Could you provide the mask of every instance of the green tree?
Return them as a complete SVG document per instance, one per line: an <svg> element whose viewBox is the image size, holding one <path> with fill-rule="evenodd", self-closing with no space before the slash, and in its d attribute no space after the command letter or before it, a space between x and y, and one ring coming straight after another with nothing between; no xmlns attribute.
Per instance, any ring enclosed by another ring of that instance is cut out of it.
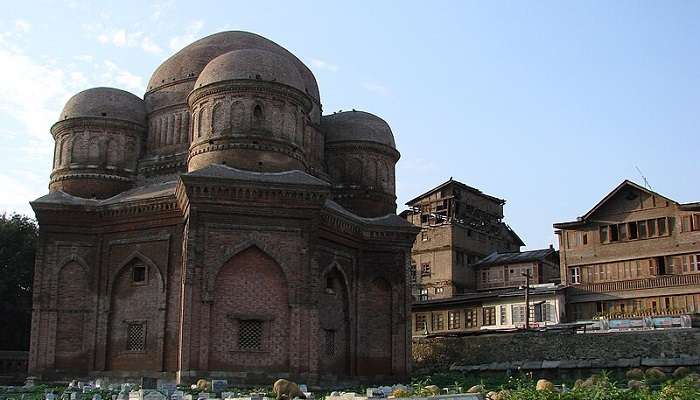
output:
<svg viewBox="0 0 700 400"><path fill-rule="evenodd" d="M32 292L34 265L38 234L38 227L34 219L27 216L16 214L0 214L0 328L0 350L28 350L31 320Z"/></svg>

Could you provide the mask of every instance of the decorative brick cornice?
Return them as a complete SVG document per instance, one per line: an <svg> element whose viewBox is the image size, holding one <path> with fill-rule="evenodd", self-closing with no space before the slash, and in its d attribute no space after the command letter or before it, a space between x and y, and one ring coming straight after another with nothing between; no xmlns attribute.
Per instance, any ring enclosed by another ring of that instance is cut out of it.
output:
<svg viewBox="0 0 700 400"><path fill-rule="evenodd" d="M233 92L237 94L244 93L255 94L269 94L278 96L281 95L301 105L307 114L311 110L312 104L311 96L302 92L299 90L279 83L254 80L247 80L239 79L219 82L194 89L188 96L187 101L191 108L199 101L208 96L217 95Z"/></svg>
<svg viewBox="0 0 700 400"><path fill-rule="evenodd" d="M355 154L363 152L370 152L377 153L384 156L388 156L395 162L399 160L400 154L397 150L389 146L375 142L365 141L346 141L342 142L326 143L325 148L326 154L331 153L351 153Z"/></svg>
<svg viewBox="0 0 700 400"><path fill-rule="evenodd" d="M117 175L101 173L71 172L67 172L57 171L51 174L50 184L66 180L79 179L91 179L111 181L124 182L132 182L134 178Z"/></svg>
<svg viewBox="0 0 700 400"><path fill-rule="evenodd" d="M281 204L301 203L311 206L317 207L324 202L328 196L328 190L299 185L273 185L266 183L245 182L225 179L199 178L182 176L176 191L177 200L183 210L192 202L213 202L218 204L224 202L265 203L277 206Z"/></svg>
<svg viewBox="0 0 700 400"><path fill-rule="evenodd" d="M209 152L220 151L224 151L237 149L254 150L268 152L275 152L283 154L300 162L306 170L309 167L304 154L297 146L285 141L277 140L273 138L265 137L258 135L254 136L234 135L229 136L220 136L208 139L192 145L188 157L188 161L195 156ZM235 139L241 139L241 142L234 142Z"/></svg>
<svg viewBox="0 0 700 400"><path fill-rule="evenodd" d="M108 130L118 130L135 133L141 135L147 131L147 127L131 121L105 117L80 117L78 118L72 118L56 122L50 129L51 133L55 139L62 135L72 133L76 130L85 130L98 128Z"/></svg>

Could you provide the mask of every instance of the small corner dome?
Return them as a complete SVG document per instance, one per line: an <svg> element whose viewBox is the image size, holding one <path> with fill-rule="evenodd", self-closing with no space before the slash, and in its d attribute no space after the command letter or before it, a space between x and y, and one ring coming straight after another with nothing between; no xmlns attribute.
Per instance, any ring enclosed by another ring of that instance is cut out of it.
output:
<svg viewBox="0 0 700 400"><path fill-rule="evenodd" d="M69 99L65 105L59 117L59 121L75 118L100 118L125 120L146 126L146 109L144 101L140 98L129 92L119 89L103 87L98 87L85 90L78 93Z"/></svg>
<svg viewBox="0 0 700 400"><path fill-rule="evenodd" d="M394 149L396 148L394 137L390 127L384 120L377 116L367 112L359 111L346 111L323 116L321 120L322 131L326 134L325 143L331 143L353 141L362 141L379 143L390 147Z"/></svg>
<svg viewBox="0 0 700 400"><path fill-rule="evenodd" d="M233 80L258 80L283 84L294 88L305 93L304 81L298 69L291 60L266 50L252 49L242 49L233 51L220 55L208 63L195 83L195 89L214 83Z"/></svg>

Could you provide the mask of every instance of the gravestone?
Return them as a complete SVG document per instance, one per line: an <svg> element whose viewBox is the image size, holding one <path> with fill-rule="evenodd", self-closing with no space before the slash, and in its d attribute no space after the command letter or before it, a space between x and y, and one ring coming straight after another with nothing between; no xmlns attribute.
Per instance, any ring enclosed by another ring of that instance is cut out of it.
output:
<svg viewBox="0 0 700 400"><path fill-rule="evenodd" d="M227 380L211 380L211 391L217 394L221 393L226 388L228 384Z"/></svg>
<svg viewBox="0 0 700 400"><path fill-rule="evenodd" d="M170 396L170 400L183 400L184 396L184 392L179 390L174 390Z"/></svg>
<svg viewBox="0 0 700 400"><path fill-rule="evenodd" d="M155 390L145 390L142 392L144 392L142 396L142 400L167 400L167 398L164 394L159 391Z"/></svg>
<svg viewBox="0 0 700 400"><path fill-rule="evenodd" d="M167 396L165 397L170 397L177 389L177 385L176 383L172 381L162 380L158 380L158 390L164 394Z"/></svg>
<svg viewBox="0 0 700 400"><path fill-rule="evenodd" d="M156 378L146 377L142 377L141 380L141 389L147 390L151 389L157 389L157 380Z"/></svg>
<svg viewBox="0 0 700 400"><path fill-rule="evenodd" d="M55 400L55 396L53 392L48 392L47 394L46 392L45 399L48 400Z"/></svg>

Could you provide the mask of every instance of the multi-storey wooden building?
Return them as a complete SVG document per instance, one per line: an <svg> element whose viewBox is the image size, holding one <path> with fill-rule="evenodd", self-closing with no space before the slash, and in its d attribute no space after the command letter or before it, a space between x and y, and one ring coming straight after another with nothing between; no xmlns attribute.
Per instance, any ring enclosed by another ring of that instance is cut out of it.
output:
<svg viewBox="0 0 700 400"><path fill-rule="evenodd" d="M418 300L446 298L478 288L476 271L468 266L494 252L505 252L518 251L524 244L511 228L502 221L504 200L483 193L479 190L451 179L446 182L420 195L406 203L411 208L400 215L421 228L421 232L416 239L412 249L412 265L413 295Z"/></svg>
<svg viewBox="0 0 700 400"><path fill-rule="evenodd" d="M521 252L494 253L469 266L477 276L475 289L452 297L420 301L414 304L412 322L414 337L429 334L461 334L480 330L507 329L522 328L525 324L525 273L530 275L530 295L529 302L531 327L541 327L558 324L564 319L565 306L563 286L559 284L557 251L552 248L545 249Z"/></svg>
<svg viewBox="0 0 700 400"><path fill-rule="evenodd" d="M570 320L585 320L597 315L616 314L627 316L654 315L667 315L700 312L700 203L680 203L626 180L617 187L586 214L575 221L554 224L560 243L560 271L562 281L571 286L567 291L568 315Z"/></svg>

